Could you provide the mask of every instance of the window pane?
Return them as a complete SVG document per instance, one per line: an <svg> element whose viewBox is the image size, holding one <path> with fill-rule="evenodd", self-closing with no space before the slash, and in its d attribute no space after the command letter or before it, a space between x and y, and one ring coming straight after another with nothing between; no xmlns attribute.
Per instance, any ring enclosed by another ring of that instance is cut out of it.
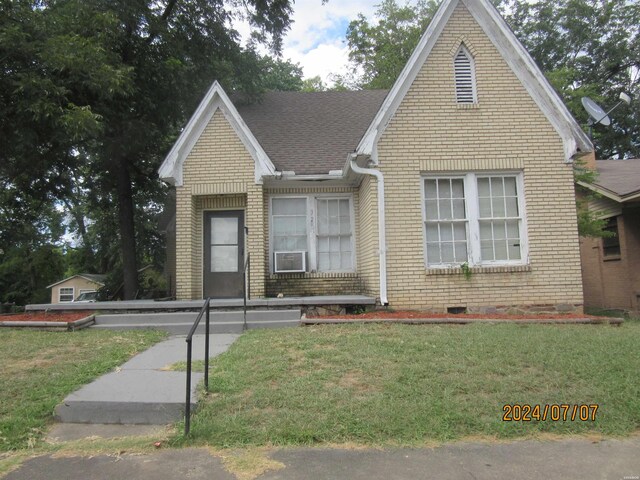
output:
<svg viewBox="0 0 640 480"><path fill-rule="evenodd" d="M492 199L492 205L493 215L491 215L495 218L501 218L505 217L505 213L504 198L502 197L495 197L495 195Z"/></svg>
<svg viewBox="0 0 640 480"><path fill-rule="evenodd" d="M508 260L507 251L507 245L506 240L497 240L494 242L495 256L495 260Z"/></svg>
<svg viewBox="0 0 640 480"><path fill-rule="evenodd" d="M351 249L351 241L350 237L345 236L340 238L340 251L343 253L349 253L350 255Z"/></svg>
<svg viewBox="0 0 640 480"><path fill-rule="evenodd" d="M453 263L455 260L453 248L453 243L442 243L441 246L441 250L442 262L445 263Z"/></svg>
<svg viewBox="0 0 640 480"><path fill-rule="evenodd" d="M452 211L451 200L447 199L443 200L439 200L439 219L452 219Z"/></svg>
<svg viewBox="0 0 640 480"><path fill-rule="evenodd" d="M513 196L513 197L517 196L516 181L515 177L504 177L504 181L505 191L506 196Z"/></svg>
<svg viewBox="0 0 640 480"><path fill-rule="evenodd" d="M329 238L327 237L319 237L318 240L318 251L321 252L329 252Z"/></svg>
<svg viewBox="0 0 640 480"><path fill-rule="evenodd" d="M238 272L238 246L225 246L211 246L211 272Z"/></svg>
<svg viewBox="0 0 640 480"><path fill-rule="evenodd" d="M274 198L272 201L273 215L306 215L306 198Z"/></svg>
<svg viewBox="0 0 640 480"><path fill-rule="evenodd" d="M440 248L438 243L427 243L427 262L432 265L441 263L440 252Z"/></svg>
<svg viewBox="0 0 640 480"><path fill-rule="evenodd" d="M453 198L463 199L464 197L464 186L463 179L452 179L451 183L452 185L452 194Z"/></svg>
<svg viewBox="0 0 640 480"><path fill-rule="evenodd" d="M489 198L480 198L479 200L480 218L492 218L491 202Z"/></svg>
<svg viewBox="0 0 640 480"><path fill-rule="evenodd" d="M435 200L431 201L426 201L425 206L426 219L429 220L437 220L438 218L438 209L437 204Z"/></svg>
<svg viewBox="0 0 640 480"><path fill-rule="evenodd" d="M491 240L493 236L492 233L491 224L487 222L481 222L480 225L480 236L481 240Z"/></svg>
<svg viewBox="0 0 640 480"><path fill-rule="evenodd" d="M349 200L347 199L343 199L341 200L340 201L340 215L346 217L350 217Z"/></svg>
<svg viewBox="0 0 640 480"><path fill-rule="evenodd" d="M454 239L457 241L466 241L466 231L465 224L461 223L455 223L454 226Z"/></svg>
<svg viewBox="0 0 640 480"><path fill-rule="evenodd" d="M494 239L498 240L505 239L506 237L505 225L504 222L498 222L493 222L493 229Z"/></svg>
<svg viewBox="0 0 640 480"><path fill-rule="evenodd" d="M237 245L238 241L238 218L231 217L229 218L211 218L211 244L233 245Z"/></svg>
<svg viewBox="0 0 640 480"><path fill-rule="evenodd" d="M450 180L448 179L442 179L438 181L438 185L439 191L438 189L439 197L440 199L449 198L451 198L451 191Z"/></svg>
<svg viewBox="0 0 640 480"><path fill-rule="evenodd" d="M490 179L491 183L491 194L494 198L496 197L500 197L504 196L504 192L503 181L502 177L493 177Z"/></svg>
<svg viewBox="0 0 640 480"><path fill-rule="evenodd" d="M507 232L508 238L513 239L519 239L519 221L515 220L511 220L513 221L508 221L506 222L507 228Z"/></svg>
<svg viewBox="0 0 640 480"><path fill-rule="evenodd" d="M339 219L340 225L339 229L339 233L342 235L349 235L351 232L350 217L348 216L340 216Z"/></svg>
<svg viewBox="0 0 640 480"><path fill-rule="evenodd" d="M488 178L479 178L477 181L478 187L478 191L479 197L490 197L490 193L489 180Z"/></svg>
<svg viewBox="0 0 640 480"><path fill-rule="evenodd" d="M427 224L426 227L426 234L427 242L435 242L439 241L439 226L436 224Z"/></svg>
<svg viewBox="0 0 640 480"><path fill-rule="evenodd" d="M518 209L518 205L517 198L515 197L508 197L505 199L506 205L506 216L509 217L517 217L519 216Z"/></svg>
<svg viewBox="0 0 640 480"><path fill-rule="evenodd" d="M460 199L458 200L454 200L453 203L453 218L458 219L464 219L466 218L465 207L464 199Z"/></svg>
<svg viewBox="0 0 640 480"><path fill-rule="evenodd" d="M326 235L329 233L328 220L326 216L322 215L318 215L318 234L321 235Z"/></svg>
<svg viewBox="0 0 640 480"><path fill-rule="evenodd" d="M441 240L444 241L453 241L453 226L454 225L450 224L441 223L440 226L440 230Z"/></svg>
<svg viewBox="0 0 640 480"><path fill-rule="evenodd" d="M433 199L437 198L436 182L435 178L430 180L425 180L425 198L428 199Z"/></svg>
<svg viewBox="0 0 640 480"><path fill-rule="evenodd" d="M485 261L490 261L494 260L493 249L493 242L490 240L482 240L481 243L481 259Z"/></svg>
<svg viewBox="0 0 640 480"><path fill-rule="evenodd" d="M509 259L512 260L520 260L521 258L521 249L519 245L519 243L514 245L513 241L510 241L508 245L508 249Z"/></svg>
<svg viewBox="0 0 640 480"><path fill-rule="evenodd" d="M462 243L463 242L456 242L455 245L455 250L456 262L458 262L463 263L467 261L468 257L467 247L466 242Z"/></svg>
<svg viewBox="0 0 640 480"><path fill-rule="evenodd" d="M326 253L319 253L318 256L318 269L322 271L330 270L330 255L327 251Z"/></svg>

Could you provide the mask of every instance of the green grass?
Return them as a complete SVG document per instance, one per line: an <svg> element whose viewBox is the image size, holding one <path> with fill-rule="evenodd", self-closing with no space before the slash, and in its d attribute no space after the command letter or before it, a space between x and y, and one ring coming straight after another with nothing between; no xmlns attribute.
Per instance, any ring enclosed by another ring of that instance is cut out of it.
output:
<svg viewBox="0 0 640 480"><path fill-rule="evenodd" d="M165 337L164 333L153 331L138 331L116 332L85 330L73 333L1 329L0 337L0 452L36 446L47 425L52 421L54 407L68 394L102 374L111 370L130 358L134 354L143 350Z"/></svg>
<svg viewBox="0 0 640 480"><path fill-rule="evenodd" d="M254 330L242 336L226 353L216 359L211 366L210 392L191 421L191 443L225 447L340 443L413 445L454 440L470 436L505 438L538 436L542 434L577 434L595 432L606 435L626 435L640 428L640 322L616 327L605 325L493 325L439 326L377 325L323 326L281 330ZM563 421L502 422L503 404L599 404L595 422Z"/></svg>

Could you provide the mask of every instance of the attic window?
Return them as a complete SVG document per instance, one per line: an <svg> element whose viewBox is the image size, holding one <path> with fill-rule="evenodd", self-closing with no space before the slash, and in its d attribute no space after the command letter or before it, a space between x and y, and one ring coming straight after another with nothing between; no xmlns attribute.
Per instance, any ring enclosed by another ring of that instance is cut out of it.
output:
<svg viewBox="0 0 640 480"><path fill-rule="evenodd" d="M476 87L475 82L475 72L473 59L466 47L462 44L454 58L454 71L456 94L456 99L458 104L473 104L477 103Z"/></svg>

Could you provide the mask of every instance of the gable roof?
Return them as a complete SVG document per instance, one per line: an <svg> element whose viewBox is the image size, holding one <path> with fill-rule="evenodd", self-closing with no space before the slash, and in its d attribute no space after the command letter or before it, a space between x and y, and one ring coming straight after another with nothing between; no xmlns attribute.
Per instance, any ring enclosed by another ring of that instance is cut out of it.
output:
<svg viewBox="0 0 640 480"><path fill-rule="evenodd" d="M104 283L108 275L100 274L92 274L82 273L80 274L76 274L48 286L45 288L51 288L55 286L77 277L80 277L91 282L104 286Z"/></svg>
<svg viewBox="0 0 640 480"><path fill-rule="evenodd" d="M581 183L581 185L596 191L607 197L620 203L640 200L640 159L630 159L626 160L604 160L596 161L596 167L599 175L593 184L587 184Z"/></svg>
<svg viewBox="0 0 640 480"><path fill-rule="evenodd" d="M189 154L216 111L221 110L255 162L255 180L259 183L263 175L275 175L275 167L241 117L233 104L219 83L215 81L194 113L162 164L158 172L161 179L175 186L182 186L182 169L184 161Z"/></svg>
<svg viewBox="0 0 640 480"><path fill-rule="evenodd" d="M298 92L267 92L259 103L243 104L236 100L237 110L272 161L278 171L293 171L298 175L325 174L333 170L341 170L344 166L348 154L352 153L376 114L389 90L363 90L359 91Z"/></svg>
<svg viewBox="0 0 640 480"><path fill-rule="evenodd" d="M526 89L540 109L563 140L565 161L569 162L578 151L586 152L594 150L589 138L582 130L539 68L501 16L489 0L444 0L404 68L358 146L357 154L371 155L380 136L395 113L427 59L453 12L460 2L464 4Z"/></svg>

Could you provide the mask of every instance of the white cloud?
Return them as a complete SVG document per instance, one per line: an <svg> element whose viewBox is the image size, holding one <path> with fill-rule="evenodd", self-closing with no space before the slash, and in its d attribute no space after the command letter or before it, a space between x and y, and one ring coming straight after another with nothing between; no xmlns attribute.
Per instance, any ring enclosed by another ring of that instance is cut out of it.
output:
<svg viewBox="0 0 640 480"><path fill-rule="evenodd" d="M375 3L370 0L329 0L324 6L321 0L297 0L293 5L293 24L283 40L283 57L301 65L305 79L319 75L326 83L332 73L346 73L348 60L348 49L346 43L346 32L349 22L356 19L359 12L371 19L376 9ZM233 24L245 40L249 37L249 25L240 23Z"/></svg>

